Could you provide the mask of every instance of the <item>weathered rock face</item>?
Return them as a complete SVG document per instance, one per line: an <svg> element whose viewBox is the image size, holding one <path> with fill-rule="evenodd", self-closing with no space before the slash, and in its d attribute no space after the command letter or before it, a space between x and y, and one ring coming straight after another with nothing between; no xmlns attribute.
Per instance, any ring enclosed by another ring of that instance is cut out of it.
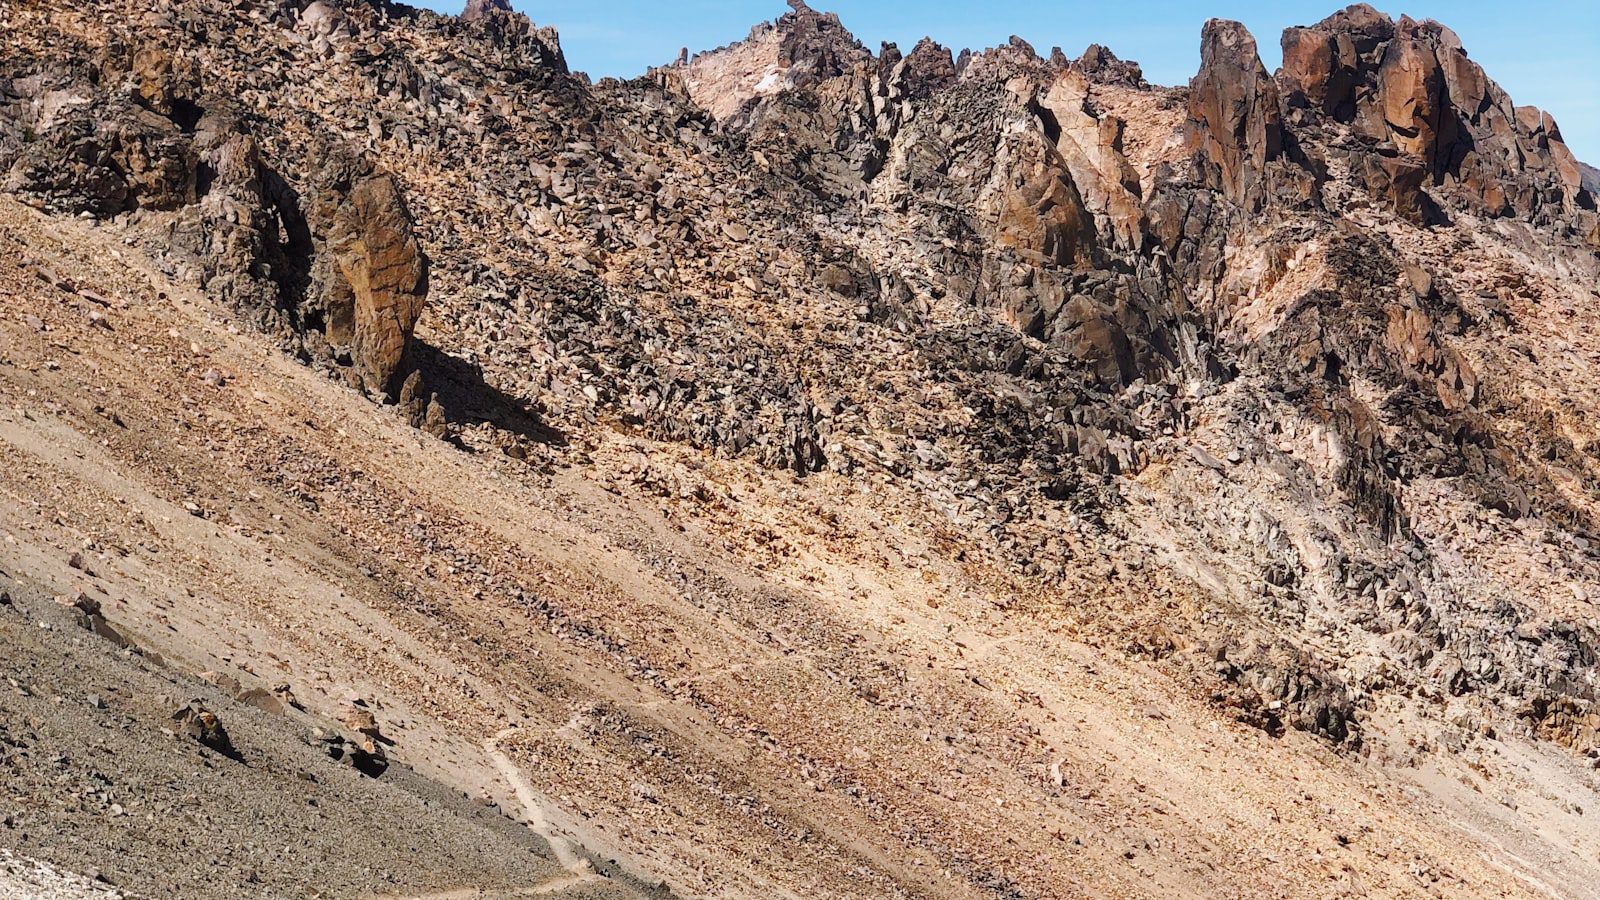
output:
<svg viewBox="0 0 1600 900"><path fill-rule="evenodd" d="M692 100L719 118L731 117L752 100L792 89L809 87L871 63L871 53L845 29L835 14L817 12L800 0L788 0L792 10L775 21L757 26L743 42L697 55L682 66Z"/></svg>
<svg viewBox="0 0 1600 900"><path fill-rule="evenodd" d="M1267 165L1283 156L1285 139L1277 88L1260 61L1254 37L1238 22L1214 19L1207 22L1202 33L1200 72L1190 84L1188 146L1208 162L1213 182L1242 207L1255 212L1267 202L1265 182Z"/></svg>
<svg viewBox="0 0 1600 900"><path fill-rule="evenodd" d="M23 126L26 137L4 181L7 191L32 197L49 208L105 216L141 209L172 210L195 199L195 158L187 138L171 122L154 113L121 101L111 101L106 107L92 108L78 101L45 118Z"/></svg>
<svg viewBox="0 0 1600 900"><path fill-rule="evenodd" d="M429 282L442 346L428 358L456 369L465 394L583 435L606 427L808 475L824 471L918 498L979 540L1007 578L1049 580L1077 565L1072 553L1190 553L1190 571L1145 570L1206 613L1168 623L1221 655L1199 661L1248 720L1354 742L1372 695L1478 690L1509 706L1529 701L1546 730L1575 728L1589 699L1553 670L1593 677L1592 627L1577 623L1533 652L1502 637L1537 612L1498 599L1529 586L1509 578L1491 591L1453 581L1439 495L1491 523L1549 521L1553 542L1595 533L1587 437L1560 402L1538 395L1544 347L1511 348L1551 329L1539 309L1587 309L1599 237L1586 178L1547 115L1513 107L1439 25L1388 19L1362 5L1286 35L1284 72L1269 78L1244 28L1215 20L1202 33L1202 67L1187 91L1154 86L1104 48L1042 57L1024 40L958 57L930 40L871 54L834 18L801 5L741 43L655 70L651 79L592 84L565 71L554 36L494 2L474 2L459 18L353 0L277 8L269 26L213 27L247 19L224 0L185 0L160 26L224 63L194 78L178 52L111 67L119 106L84 112L103 92L83 79L0 69L0 156L19 187L63 210L130 215L176 271L193 261L208 291L371 392L395 391L408 416L469 446L531 459L531 427L474 434L449 420L405 358ZM1262 572L1218 588L1192 571ZM1139 493L1163 512L1158 527L1137 519ZM1459 210L1502 214L1495 229L1476 228ZM236 90L241 114L213 98ZM336 132L347 154L316 143ZM1525 273L1535 256L1560 263Z"/></svg>
<svg viewBox="0 0 1600 900"><path fill-rule="evenodd" d="M1106 236L1123 252L1137 251L1143 242L1144 226L1139 175L1121 151L1125 123L1117 116L1092 109L1088 78L1109 73L1121 84L1127 75L1107 67L1103 56L1097 56L1090 75L1080 69L1059 74L1037 98L1039 109L1048 118L1046 131L1055 133L1054 143L1086 208L1095 216L1095 231Z"/></svg>
<svg viewBox="0 0 1600 900"><path fill-rule="evenodd" d="M1357 112L1358 89L1366 86L1365 61L1372 59L1375 51L1394 37L1394 22L1365 3L1350 6L1313 27L1292 27L1285 30L1282 39L1284 61L1280 78L1290 104L1303 103L1339 121L1353 121Z"/></svg>
<svg viewBox="0 0 1600 900"><path fill-rule="evenodd" d="M398 182L363 155L331 146L317 153L327 161L314 171L283 159L269 165L257 137L228 101L203 94L190 57L147 45L132 53L112 46L101 60L103 87L65 77L37 76L10 84L27 137L14 152L4 187L53 210L106 217L131 213L148 241L182 253L209 293L232 306L258 328L283 335L297 351L320 363L352 365L354 382L372 393L394 397L409 341L427 294L427 262L417 243ZM344 14L329 6L322 14L328 21Z"/></svg>
<svg viewBox="0 0 1600 900"><path fill-rule="evenodd" d="M320 239L326 252L319 255L318 281L328 343L338 352L348 350L367 390L393 396L408 342L422 311L427 289L427 263L412 233L412 221L393 176L375 171L370 162L348 157L333 160L323 169L310 217L314 239Z"/></svg>
<svg viewBox="0 0 1600 900"><path fill-rule="evenodd" d="M1067 170L1066 162L1040 131L1030 129L1006 136L997 151L995 165L987 191L979 196L979 208L993 210L997 244L1019 251L1026 258L1065 267L1092 261L1094 231L1083 202Z"/></svg>
<svg viewBox="0 0 1600 900"><path fill-rule="evenodd" d="M458 20L487 35L496 47L520 57L530 69L537 71L551 71L565 73L567 68L558 33L554 28L537 26L524 15L516 13L508 0L468 0Z"/></svg>
<svg viewBox="0 0 1600 900"><path fill-rule="evenodd" d="M1507 96L1466 53L1455 34L1439 23L1402 18L1396 23L1362 3L1340 12L1314 26L1288 29L1283 36L1284 65L1279 76L1288 105L1352 126L1357 133L1379 142L1379 153L1419 162L1428 187L1439 190L1440 199L1489 214L1567 220L1575 229L1586 230L1594 201L1565 145L1547 138L1559 133L1549 116L1531 108L1516 109ZM1412 163L1362 161L1374 193L1393 202L1404 213L1418 219L1410 188Z"/></svg>
<svg viewBox="0 0 1600 900"><path fill-rule="evenodd" d="M508 0L468 0L461 14L462 19L468 21L476 21L497 13L513 13L513 8Z"/></svg>

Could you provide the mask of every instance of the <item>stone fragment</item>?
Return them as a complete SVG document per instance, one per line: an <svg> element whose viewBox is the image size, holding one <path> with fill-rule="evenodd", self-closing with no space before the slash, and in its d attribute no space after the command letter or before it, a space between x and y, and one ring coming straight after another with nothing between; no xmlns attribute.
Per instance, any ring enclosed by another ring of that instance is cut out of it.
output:
<svg viewBox="0 0 1600 900"><path fill-rule="evenodd" d="M178 733L214 751L231 758L238 758L238 753L220 719L197 699L177 709L170 718L176 723Z"/></svg>

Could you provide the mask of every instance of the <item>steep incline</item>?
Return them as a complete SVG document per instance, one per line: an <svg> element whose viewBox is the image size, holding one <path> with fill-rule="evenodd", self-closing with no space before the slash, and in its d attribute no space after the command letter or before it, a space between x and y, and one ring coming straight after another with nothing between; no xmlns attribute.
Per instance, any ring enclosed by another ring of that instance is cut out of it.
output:
<svg viewBox="0 0 1600 900"><path fill-rule="evenodd" d="M1581 895L1600 875L1596 837L1600 563L1594 422L1600 419L1600 225L1593 185L1547 114L1513 105L1443 27L1354 7L1284 35L1285 68L1268 74L1242 25L1213 20L1201 34L1202 68L1187 88L1156 87L1104 47L1043 57L1020 39L983 53L863 48L836 18L799 4L743 41L620 83L569 74L555 34L490 1L453 18L367 0L36 3L0 7L20 51L0 61L0 280L8 310L0 320L0 576L51 596L93 595L112 625L177 670L278 684L391 759L527 815L557 845L699 896ZM21 827L3 826L0 843L71 869ZM637 890L608 866L575 890Z"/></svg>

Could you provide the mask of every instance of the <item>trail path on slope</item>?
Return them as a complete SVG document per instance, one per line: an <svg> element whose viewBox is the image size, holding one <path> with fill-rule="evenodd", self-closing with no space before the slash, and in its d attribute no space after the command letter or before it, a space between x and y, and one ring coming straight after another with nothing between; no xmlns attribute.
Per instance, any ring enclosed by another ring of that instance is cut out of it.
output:
<svg viewBox="0 0 1600 900"><path fill-rule="evenodd" d="M575 851L573 843L558 831L550 821L538 796L513 760L500 749L500 743L519 729L507 727L484 741L482 746L493 762L498 772L512 788L524 811L528 826L546 840L558 862L566 869L583 880L602 878L590 871L590 863Z"/></svg>
<svg viewBox="0 0 1600 900"><path fill-rule="evenodd" d="M596 881L604 881L603 876L592 874L574 874L554 878L539 884L522 888L500 889L489 892L477 887L466 887L450 889L426 894L377 898L373 900L480 900L491 897L528 897L552 895Z"/></svg>
<svg viewBox="0 0 1600 900"><path fill-rule="evenodd" d="M531 886L493 891L493 896L514 897L527 897L551 895L588 884L607 881L605 877L592 871L590 862L575 851L573 842L565 836L551 823L537 794L511 758L500 749L500 743L519 729L513 727L504 729L483 741L482 747L493 763L496 770L512 789L523 810L527 826L545 839L557 861L568 873ZM482 888L465 886L425 894L387 897L383 900L472 900L489 896Z"/></svg>

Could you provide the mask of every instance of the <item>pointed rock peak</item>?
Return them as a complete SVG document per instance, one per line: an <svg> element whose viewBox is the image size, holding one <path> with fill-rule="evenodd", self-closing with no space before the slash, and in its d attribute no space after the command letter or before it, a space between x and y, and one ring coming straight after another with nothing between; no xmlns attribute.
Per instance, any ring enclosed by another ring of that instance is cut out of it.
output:
<svg viewBox="0 0 1600 900"><path fill-rule="evenodd" d="M1206 21L1202 31L1202 69L1206 67L1205 59L1209 57L1218 60L1227 61L1253 59L1259 65L1257 44L1253 36L1242 23L1232 20L1214 18Z"/></svg>
<svg viewBox="0 0 1600 900"><path fill-rule="evenodd" d="M1376 49L1393 39L1396 27L1393 20L1366 4L1355 4L1335 13L1315 25L1291 27L1285 30L1281 39L1283 62L1280 76L1287 97L1292 105L1317 109L1341 121L1350 121L1355 114L1357 86L1364 76L1363 70L1374 65L1368 60Z"/></svg>
<svg viewBox="0 0 1600 900"><path fill-rule="evenodd" d="M512 13L513 10L509 0L468 0L461 14L462 19L468 21L475 21L497 13Z"/></svg>
<svg viewBox="0 0 1600 900"><path fill-rule="evenodd" d="M954 81L957 76L957 68L951 51L925 36L916 45L909 54L902 56L894 44L885 44L886 50L893 50L893 59L887 52L880 56L880 72L884 73L888 83L895 88L895 96L920 97Z"/></svg>
<svg viewBox="0 0 1600 900"><path fill-rule="evenodd" d="M1277 89L1260 60L1254 38L1241 23L1213 18L1203 27L1200 70L1190 84L1188 143L1205 160L1211 181L1240 206L1253 211L1260 208L1264 200L1263 182L1267 163L1281 156L1285 142Z"/></svg>
<svg viewBox="0 0 1600 900"><path fill-rule="evenodd" d="M726 119L745 108L754 99L812 85L873 63L874 55L846 29L835 14L817 12L799 0L790 0L790 11L773 21L758 24L744 41L696 55L679 67L685 86L694 102L717 118Z"/></svg>
<svg viewBox="0 0 1600 900"><path fill-rule="evenodd" d="M931 38L926 36L918 41L908 58L929 62L940 60L953 68L954 64L953 57L951 50L938 43Z"/></svg>
<svg viewBox="0 0 1600 900"><path fill-rule="evenodd" d="M1049 63L1037 54L1033 46L1021 37L1012 35L1006 44L971 55L966 65L957 61L957 68L963 78L980 78L1005 82L1012 78L1023 75L1043 78L1048 76Z"/></svg>
<svg viewBox="0 0 1600 900"><path fill-rule="evenodd" d="M533 64L564 73L568 71L557 30L548 26L540 27L512 8L510 0L467 0L459 17L462 22L470 23L492 42L527 55Z"/></svg>
<svg viewBox="0 0 1600 900"><path fill-rule="evenodd" d="M1366 3L1356 3L1330 15L1315 25L1307 27L1302 26L1292 30L1310 30L1330 33L1334 32L1375 36L1381 40L1392 36L1395 26L1394 21L1388 16Z"/></svg>
<svg viewBox="0 0 1600 900"><path fill-rule="evenodd" d="M1110 49L1098 44L1091 44L1073 64L1074 68L1097 83L1120 84L1133 87L1147 86L1138 62L1121 60Z"/></svg>
<svg viewBox="0 0 1600 900"><path fill-rule="evenodd" d="M1422 41L1440 47L1458 50L1463 50L1460 39L1453 30L1433 19L1415 20L1408 16L1402 15L1396 26L1398 36L1408 39Z"/></svg>
<svg viewBox="0 0 1600 900"><path fill-rule="evenodd" d="M779 18L775 24L792 56L797 58L807 55L824 55L842 60L859 61L870 58L871 54L843 24L834 12L817 12L800 0L788 0L792 11Z"/></svg>

